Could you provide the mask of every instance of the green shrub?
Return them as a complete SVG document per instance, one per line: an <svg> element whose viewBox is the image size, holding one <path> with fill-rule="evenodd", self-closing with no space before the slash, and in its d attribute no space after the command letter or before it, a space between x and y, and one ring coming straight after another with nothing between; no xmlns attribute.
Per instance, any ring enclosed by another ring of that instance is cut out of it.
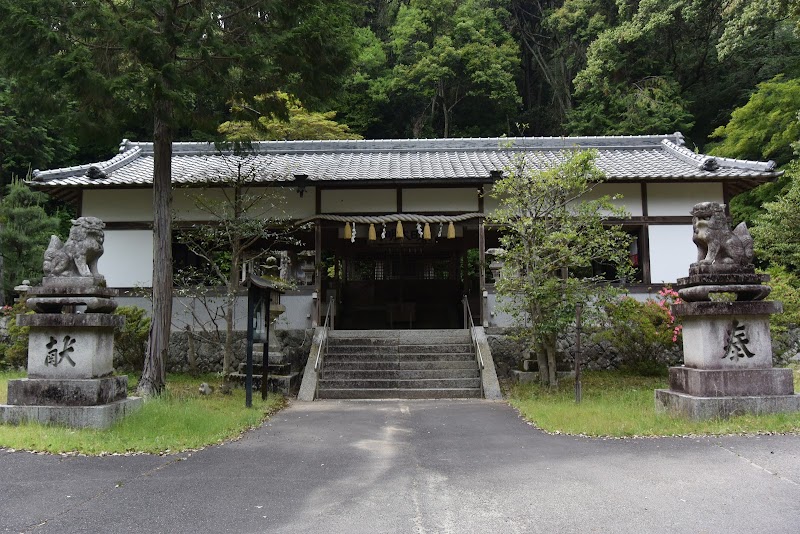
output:
<svg viewBox="0 0 800 534"><path fill-rule="evenodd" d="M627 296L608 303L604 306L605 316L601 329L593 335L595 340L609 342L617 351L622 361L622 369L644 376L657 376L666 374L669 362L681 337L681 326L675 324L675 320L670 310L671 303L677 301L677 294L669 288L660 291L661 301L651 299L641 302Z"/></svg>
<svg viewBox="0 0 800 534"><path fill-rule="evenodd" d="M115 314L125 317L125 325L114 334L114 348L116 359L124 368L139 371L143 368L147 340L151 321L144 309L134 306L124 306L116 309Z"/></svg>
<svg viewBox="0 0 800 534"><path fill-rule="evenodd" d="M768 299L783 302L783 313L771 316L770 320L771 328L773 335L779 336L786 333L789 328L800 326L800 277L788 271L782 267L775 266L767 270L771 278L768 284L772 289Z"/></svg>
<svg viewBox="0 0 800 534"><path fill-rule="evenodd" d="M17 314L24 314L33 313L25 306L24 302L19 302L11 306L4 306L0 311L0 315L8 318L7 329L7 333L0 348L0 367L7 369L23 369L27 367L28 349L28 338L29 328L18 326L16 320Z"/></svg>

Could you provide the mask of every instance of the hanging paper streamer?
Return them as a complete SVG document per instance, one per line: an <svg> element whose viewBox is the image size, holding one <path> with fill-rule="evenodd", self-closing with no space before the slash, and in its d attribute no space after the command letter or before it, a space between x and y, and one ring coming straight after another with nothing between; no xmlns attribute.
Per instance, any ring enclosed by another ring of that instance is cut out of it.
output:
<svg viewBox="0 0 800 534"><path fill-rule="evenodd" d="M432 239L431 238L431 233L429 223L426 222L424 226L423 237L423 239L428 240Z"/></svg>
<svg viewBox="0 0 800 534"><path fill-rule="evenodd" d="M450 239L454 239L456 236L455 232L455 228L453 223L452 220L449 224L447 234L447 238Z"/></svg>
<svg viewBox="0 0 800 534"><path fill-rule="evenodd" d="M401 220L397 222L396 231L396 238L400 239L404 238L404 233L402 224Z"/></svg>
<svg viewBox="0 0 800 534"><path fill-rule="evenodd" d="M354 243L356 238L357 231L356 229L356 225L353 221L352 226L351 243Z"/></svg>
<svg viewBox="0 0 800 534"><path fill-rule="evenodd" d="M376 230L374 224L371 223L369 227L368 236L368 240L371 241L375 241L376 239Z"/></svg>
<svg viewBox="0 0 800 534"><path fill-rule="evenodd" d="M443 231L443 223L439 223L439 227L437 237L440 238L441 238Z"/></svg>
<svg viewBox="0 0 800 534"><path fill-rule="evenodd" d="M352 235L351 228L349 223L345 223L344 230L344 239L351 239Z"/></svg>
<svg viewBox="0 0 800 534"><path fill-rule="evenodd" d="M386 237L386 223L382 223L382 228L381 239L385 239Z"/></svg>
<svg viewBox="0 0 800 534"><path fill-rule="evenodd" d="M420 238L423 237L423 232L422 227L420 222L417 222L416 225L416 229Z"/></svg>

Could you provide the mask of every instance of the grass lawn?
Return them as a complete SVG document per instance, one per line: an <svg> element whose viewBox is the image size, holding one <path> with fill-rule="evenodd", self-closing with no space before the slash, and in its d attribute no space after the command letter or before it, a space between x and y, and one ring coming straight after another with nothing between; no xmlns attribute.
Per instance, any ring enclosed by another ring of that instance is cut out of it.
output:
<svg viewBox="0 0 800 534"><path fill-rule="evenodd" d="M222 381L216 374L202 376L168 375L166 394L144 403L140 410L105 430L78 429L30 424L16 426L0 424L0 447L56 453L77 452L88 454L139 452L156 453L194 449L236 438L244 431L258 425L270 414L280 409L285 402L281 395L271 395L263 402L258 393L254 394L253 408L247 409L244 405L244 389L235 389L231 395L224 395L215 390L209 397L198 394L198 386L202 381L216 386ZM0 373L0 403L6 403L8 379L23 377L25 373ZM136 377L129 377L129 385L135 387Z"/></svg>
<svg viewBox="0 0 800 534"><path fill-rule="evenodd" d="M537 384L516 385L512 389L509 401L525 418L539 428L548 432L595 436L625 437L748 433L771 433L800 432L800 413L733 417L729 419L696 422L654 413L654 390L668 388L666 377L645 377L628 375L615 371L584 372L582 378L583 402L577 406L574 401L574 379L562 380L557 390L552 391ZM800 371L795 368L795 390L800 391Z"/></svg>

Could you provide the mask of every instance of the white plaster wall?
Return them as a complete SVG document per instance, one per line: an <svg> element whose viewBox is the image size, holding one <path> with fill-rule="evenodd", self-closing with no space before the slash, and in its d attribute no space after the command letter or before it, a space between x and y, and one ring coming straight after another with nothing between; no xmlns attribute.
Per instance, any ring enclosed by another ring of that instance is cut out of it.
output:
<svg viewBox="0 0 800 534"><path fill-rule="evenodd" d="M497 210L500 204L500 200L493 197L492 193L494 185L492 184L484 184L484 213L490 214Z"/></svg>
<svg viewBox="0 0 800 534"><path fill-rule="evenodd" d="M692 207L698 203L708 201L723 202L723 188L721 183L647 183L648 211L648 216L689 216Z"/></svg>
<svg viewBox="0 0 800 534"><path fill-rule="evenodd" d="M396 189L334 189L334 190L321 190L321 212L326 213L395 213L397 209Z"/></svg>
<svg viewBox="0 0 800 534"><path fill-rule="evenodd" d="M98 271L105 276L109 287L152 287L153 241L152 230L105 230L104 253L98 261Z"/></svg>
<svg viewBox="0 0 800 534"><path fill-rule="evenodd" d="M641 184L637 183L603 183L597 185L592 191L582 196L582 200L595 200L606 195L612 198L611 203L616 207L620 207L625 209L629 216L642 216L643 212L642 207ZM621 198L613 199L614 195L619 195Z"/></svg>
<svg viewBox="0 0 800 534"><path fill-rule="evenodd" d="M303 329L311 327L314 310L314 302L311 293L288 292L288 293L281 295L281 304L286 305L286 311L278 317L275 323L275 328L279 330L296 329Z"/></svg>
<svg viewBox="0 0 800 534"><path fill-rule="evenodd" d="M489 316L489 327L510 327L514 326L514 320L513 316L499 309L501 299L495 292L492 287L488 292L487 305Z"/></svg>
<svg viewBox="0 0 800 534"><path fill-rule="evenodd" d="M675 283L678 278L688 276L689 265L696 261L697 249L692 240L693 231L691 225L650 225L649 230L651 278L652 284L667 283Z"/></svg>
<svg viewBox="0 0 800 534"><path fill-rule="evenodd" d="M82 216L98 217L105 222L135 222L152 221L152 189L118 189L84 190L82 194Z"/></svg>
<svg viewBox="0 0 800 534"><path fill-rule="evenodd" d="M252 218L293 219L302 219L313 215L315 208L315 193L314 188L308 188L302 197L291 187L284 188L254 188L248 191L249 196L259 198L259 202L247 211L247 215ZM178 220L210 220L212 212L226 206L232 206L221 189L182 188L174 190L173 203L173 210ZM198 206L198 200L209 203L210 208L203 208Z"/></svg>
<svg viewBox="0 0 800 534"><path fill-rule="evenodd" d="M446 212L457 211L478 212L478 196L479 192L477 188L425 188L403 189L402 196L403 212Z"/></svg>

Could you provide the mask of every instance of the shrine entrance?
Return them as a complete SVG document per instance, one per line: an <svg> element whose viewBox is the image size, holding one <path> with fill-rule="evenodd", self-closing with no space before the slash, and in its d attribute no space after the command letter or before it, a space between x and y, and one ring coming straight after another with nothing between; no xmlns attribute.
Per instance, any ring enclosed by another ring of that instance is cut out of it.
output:
<svg viewBox="0 0 800 534"><path fill-rule="evenodd" d="M411 238L369 241L338 238L335 243L335 255L328 270L325 298L332 296L336 299L336 329L463 329L463 310L462 299L464 295L478 303L480 293L479 288L477 242L477 224L474 229L462 226L457 237L427 240Z"/></svg>

